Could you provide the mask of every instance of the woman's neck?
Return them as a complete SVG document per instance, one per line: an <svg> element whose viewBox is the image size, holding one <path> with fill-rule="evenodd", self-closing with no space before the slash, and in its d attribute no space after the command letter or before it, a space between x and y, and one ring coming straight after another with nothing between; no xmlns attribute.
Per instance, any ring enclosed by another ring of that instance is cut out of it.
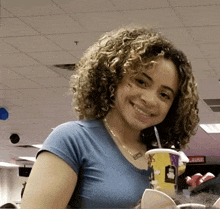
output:
<svg viewBox="0 0 220 209"><path fill-rule="evenodd" d="M105 118L109 127L114 134L119 138L121 142L126 144L129 145L140 143L140 131L135 129L132 129L129 125L122 117L118 116L118 114L114 114L114 111L110 111Z"/></svg>

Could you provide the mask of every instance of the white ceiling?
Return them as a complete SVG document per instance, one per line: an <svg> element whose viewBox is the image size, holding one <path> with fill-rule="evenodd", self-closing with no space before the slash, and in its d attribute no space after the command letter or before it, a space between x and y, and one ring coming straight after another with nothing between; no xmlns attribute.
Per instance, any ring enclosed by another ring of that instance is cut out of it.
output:
<svg viewBox="0 0 220 209"><path fill-rule="evenodd" d="M0 34L0 107L4 107L9 111L9 119L0 121L0 161L9 162L21 156L35 156L37 149L31 148L18 148L17 145L28 145L42 143L54 127L61 123L71 120L76 120L76 116L71 108L71 97L68 93L68 79L70 74L67 70L57 69L50 66L57 64L69 64L76 63L82 55L84 50L94 43L103 33L130 24L135 24L156 27L169 39L186 53L191 61L198 86L200 97L199 103L201 123L220 123L220 113L213 112L202 99L213 99L220 98L220 86L219 82L220 76L220 0L214 0L37 0L0 0L1 5ZM191 149L185 152L189 155L200 155L220 157L220 134L209 135L199 128L196 136L192 138L190 145ZM9 137L13 132L20 135L20 142L15 145L10 143Z"/></svg>

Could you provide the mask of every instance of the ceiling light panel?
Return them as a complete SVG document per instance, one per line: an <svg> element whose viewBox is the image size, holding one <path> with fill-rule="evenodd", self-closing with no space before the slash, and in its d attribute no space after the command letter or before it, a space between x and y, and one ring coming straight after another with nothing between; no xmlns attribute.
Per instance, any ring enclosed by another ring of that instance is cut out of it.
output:
<svg viewBox="0 0 220 209"><path fill-rule="evenodd" d="M218 123L214 124L200 124L200 127L208 133L220 133L220 124Z"/></svg>

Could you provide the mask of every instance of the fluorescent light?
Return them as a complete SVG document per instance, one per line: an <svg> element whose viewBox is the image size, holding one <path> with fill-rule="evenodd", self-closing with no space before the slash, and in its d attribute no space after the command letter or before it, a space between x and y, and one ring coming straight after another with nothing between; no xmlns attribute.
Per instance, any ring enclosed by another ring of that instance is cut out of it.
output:
<svg viewBox="0 0 220 209"><path fill-rule="evenodd" d="M220 124L218 123L214 124L200 124L200 127L206 131L208 133L220 133Z"/></svg>
<svg viewBox="0 0 220 209"><path fill-rule="evenodd" d="M7 167L19 167L19 165L13 164L12 163L0 162L0 166Z"/></svg>
<svg viewBox="0 0 220 209"><path fill-rule="evenodd" d="M43 145L44 144L38 144L34 145L31 146L41 149Z"/></svg>
<svg viewBox="0 0 220 209"><path fill-rule="evenodd" d="M36 158L34 157L19 157L19 159L21 159L35 162L36 160Z"/></svg>

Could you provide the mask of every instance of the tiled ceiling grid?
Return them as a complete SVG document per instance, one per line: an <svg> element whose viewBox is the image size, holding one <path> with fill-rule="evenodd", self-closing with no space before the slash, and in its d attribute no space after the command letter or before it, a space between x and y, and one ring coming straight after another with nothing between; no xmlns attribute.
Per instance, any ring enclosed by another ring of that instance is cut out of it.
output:
<svg viewBox="0 0 220 209"><path fill-rule="evenodd" d="M18 133L21 141L16 145L26 145L42 143L53 127L64 122L78 119L71 108L71 97L68 93L68 79L71 73L67 70L55 68L51 65L64 64L72 64L77 62L85 50L96 41L105 32L130 24L156 27L169 39L186 53L191 61L198 86L200 98L199 102L201 123L220 123L220 116L218 112L213 112L203 99L220 99L219 81L220 77L220 20L220 0L105 0L1 0L0 39L0 107L5 107L9 112L9 117L6 121L0 120L0 161L10 162L12 158L16 159L20 156L35 156L37 149L17 147L9 142L10 133ZM190 155L196 155L219 156L220 142L219 134L209 135L199 128L197 134L190 143L191 150L185 152Z"/></svg>

